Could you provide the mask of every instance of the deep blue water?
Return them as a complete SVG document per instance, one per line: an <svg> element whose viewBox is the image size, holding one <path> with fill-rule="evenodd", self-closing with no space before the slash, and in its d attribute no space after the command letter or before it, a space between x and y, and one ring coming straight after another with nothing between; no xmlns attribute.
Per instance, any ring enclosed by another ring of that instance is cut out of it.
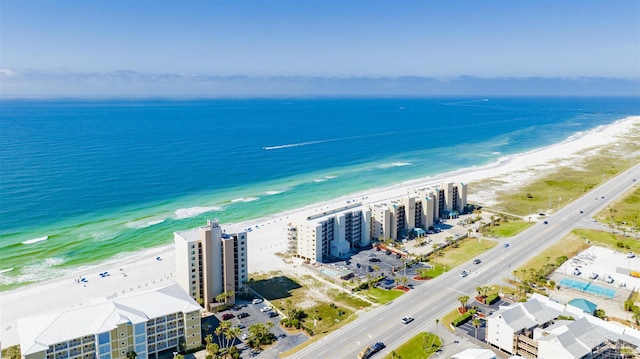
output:
<svg viewBox="0 0 640 359"><path fill-rule="evenodd" d="M640 112L640 98L444 98L168 100L12 100L0 102L0 290L37 279L59 276L73 267L172 242L172 232L199 226L208 218L219 217L222 223L243 221L351 193L494 161L500 157L559 142L578 132L588 130Z"/></svg>

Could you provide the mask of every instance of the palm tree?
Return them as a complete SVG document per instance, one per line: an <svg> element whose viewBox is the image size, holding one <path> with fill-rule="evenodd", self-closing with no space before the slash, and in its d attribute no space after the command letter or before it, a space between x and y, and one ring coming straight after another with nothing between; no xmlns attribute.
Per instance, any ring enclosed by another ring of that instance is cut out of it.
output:
<svg viewBox="0 0 640 359"><path fill-rule="evenodd" d="M477 332L478 328L481 324L481 323L480 319L476 318L473 318L472 323L472 324L475 328L475 339L477 339Z"/></svg>
<svg viewBox="0 0 640 359"><path fill-rule="evenodd" d="M376 273L376 277L378 277L378 272L380 271L380 267L377 265L372 265L372 269L374 270L374 273Z"/></svg>
<svg viewBox="0 0 640 359"><path fill-rule="evenodd" d="M432 342L429 348L433 347L435 340L438 336L437 333L439 324L439 320L437 317L435 320L436 327L435 334L433 338Z"/></svg>
<svg viewBox="0 0 640 359"><path fill-rule="evenodd" d="M461 296L458 299L461 304L461 308L462 307L464 311L466 311L467 303L469 299L469 296L465 295Z"/></svg>

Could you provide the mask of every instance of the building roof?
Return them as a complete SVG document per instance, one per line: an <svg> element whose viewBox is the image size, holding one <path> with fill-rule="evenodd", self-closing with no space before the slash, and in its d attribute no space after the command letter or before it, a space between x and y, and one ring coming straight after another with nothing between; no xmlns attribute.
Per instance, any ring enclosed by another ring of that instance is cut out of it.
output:
<svg viewBox="0 0 640 359"><path fill-rule="evenodd" d="M492 350L486 349L467 349L450 357L453 359L496 359L496 354Z"/></svg>
<svg viewBox="0 0 640 359"><path fill-rule="evenodd" d="M27 355L46 350L51 345L89 335L93 335L114 329L120 324L124 323L137 324L165 315L179 312L184 313L202 310L200 306L176 284L170 286L122 298L116 298L107 302L93 305L74 308L60 312L46 314L18 320L18 325L22 355Z"/></svg>
<svg viewBox="0 0 640 359"><path fill-rule="evenodd" d="M568 305L570 305L578 308L589 314L594 314L597 308L597 304L594 303L582 298L577 298L570 301L569 301Z"/></svg>
<svg viewBox="0 0 640 359"><path fill-rule="evenodd" d="M181 238L188 242L192 242L199 241L200 239L199 235L200 231L200 227L196 227L198 228L194 228L182 231L176 232L174 233L177 235Z"/></svg>

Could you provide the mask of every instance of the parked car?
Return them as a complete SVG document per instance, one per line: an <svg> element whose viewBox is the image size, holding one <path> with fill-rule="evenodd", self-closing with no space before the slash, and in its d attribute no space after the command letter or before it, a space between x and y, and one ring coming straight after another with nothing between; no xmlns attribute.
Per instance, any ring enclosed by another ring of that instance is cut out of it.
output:
<svg viewBox="0 0 640 359"><path fill-rule="evenodd" d="M252 300L252 304L258 304L263 302L263 299L259 298L256 298Z"/></svg>
<svg viewBox="0 0 640 359"><path fill-rule="evenodd" d="M245 318L249 316L249 314L245 312L241 312L243 313L239 313L237 317L238 318L240 319Z"/></svg>
<svg viewBox="0 0 640 359"><path fill-rule="evenodd" d="M371 258L367 261L372 262L379 262L382 261L378 258Z"/></svg>
<svg viewBox="0 0 640 359"><path fill-rule="evenodd" d="M272 310L271 307L267 306L265 306L261 308L260 311L263 312L268 312Z"/></svg>
<svg viewBox="0 0 640 359"><path fill-rule="evenodd" d="M392 253L391 250L387 249L385 252L386 255L390 255Z"/></svg>
<svg viewBox="0 0 640 359"><path fill-rule="evenodd" d="M403 317L401 321L402 321L403 324L407 324L413 321L415 319L411 316L406 316L404 317Z"/></svg>
<svg viewBox="0 0 640 359"><path fill-rule="evenodd" d="M226 313L222 315L222 319L225 320L229 320L233 318L234 316L234 314L230 313Z"/></svg>
<svg viewBox="0 0 640 359"><path fill-rule="evenodd" d="M275 317L279 315L279 313L275 311L270 311L268 315L269 318L271 318Z"/></svg>

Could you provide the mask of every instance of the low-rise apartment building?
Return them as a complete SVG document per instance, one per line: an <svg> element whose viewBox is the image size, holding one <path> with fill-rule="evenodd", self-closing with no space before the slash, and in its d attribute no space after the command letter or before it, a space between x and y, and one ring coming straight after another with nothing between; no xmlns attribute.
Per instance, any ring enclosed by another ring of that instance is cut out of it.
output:
<svg viewBox="0 0 640 359"><path fill-rule="evenodd" d="M156 358L159 353L193 349L202 346L201 325L201 306L178 286L174 285L126 297L118 298L102 303L74 308L70 310L21 319L18 322L21 353L25 359L127 359L134 353L138 359Z"/></svg>
<svg viewBox="0 0 640 359"><path fill-rule="evenodd" d="M526 302L502 307L487 318L486 339L488 343L504 352L526 358L615 358L623 350L637 351L640 346L640 331L617 323L606 321L586 313L578 308L553 302L547 297L535 294Z"/></svg>

